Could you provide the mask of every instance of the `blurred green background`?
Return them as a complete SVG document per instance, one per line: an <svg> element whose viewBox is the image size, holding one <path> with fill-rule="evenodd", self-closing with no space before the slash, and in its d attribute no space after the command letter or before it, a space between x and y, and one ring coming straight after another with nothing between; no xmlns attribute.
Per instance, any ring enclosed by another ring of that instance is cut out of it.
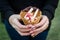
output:
<svg viewBox="0 0 60 40"><path fill-rule="evenodd" d="M46 40L60 40L60 0L58 6L58 7L55 12L55 16L53 20L52 19L52 24L50 29ZM10 37L8 35L8 33L7 33L4 25L1 21L1 13L0 15L0 40L10 40Z"/></svg>

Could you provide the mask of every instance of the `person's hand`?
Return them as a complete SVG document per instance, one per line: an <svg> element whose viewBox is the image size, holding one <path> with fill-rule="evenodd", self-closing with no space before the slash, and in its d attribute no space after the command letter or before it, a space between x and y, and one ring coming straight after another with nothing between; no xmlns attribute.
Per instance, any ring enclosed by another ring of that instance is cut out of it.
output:
<svg viewBox="0 0 60 40"><path fill-rule="evenodd" d="M35 29L34 30L30 32L32 37L34 37L48 28L49 24L49 20L47 16L43 15L41 21L37 24L33 25L36 27L34 27Z"/></svg>
<svg viewBox="0 0 60 40"><path fill-rule="evenodd" d="M13 14L15 15L11 15L9 18L9 22L14 29L22 36L27 36L31 34L29 33L31 29L31 26L33 25L26 25L26 26L21 24L19 21L21 18L19 14Z"/></svg>

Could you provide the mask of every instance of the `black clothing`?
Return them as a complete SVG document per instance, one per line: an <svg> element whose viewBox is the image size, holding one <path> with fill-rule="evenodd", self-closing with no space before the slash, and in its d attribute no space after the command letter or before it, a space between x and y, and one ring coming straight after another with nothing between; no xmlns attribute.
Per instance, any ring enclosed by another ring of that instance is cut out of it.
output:
<svg viewBox="0 0 60 40"><path fill-rule="evenodd" d="M54 16L55 9L57 8L58 0L0 0L0 11L2 12L1 15L2 13L2 18L5 19L7 19L8 20L10 16L10 15L15 14L19 14L20 11L25 8L29 6L33 6L39 8L42 12L43 15L45 15L51 20Z"/></svg>

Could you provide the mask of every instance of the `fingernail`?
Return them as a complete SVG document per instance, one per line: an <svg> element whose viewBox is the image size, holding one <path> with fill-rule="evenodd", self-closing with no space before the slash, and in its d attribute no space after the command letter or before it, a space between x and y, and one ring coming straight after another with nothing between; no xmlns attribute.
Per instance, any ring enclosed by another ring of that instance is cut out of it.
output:
<svg viewBox="0 0 60 40"><path fill-rule="evenodd" d="M34 37L34 34L30 35L33 37Z"/></svg>
<svg viewBox="0 0 60 40"><path fill-rule="evenodd" d="M33 33L33 31L29 32L32 33Z"/></svg>
<svg viewBox="0 0 60 40"><path fill-rule="evenodd" d="M32 36L34 35L33 33Z"/></svg>

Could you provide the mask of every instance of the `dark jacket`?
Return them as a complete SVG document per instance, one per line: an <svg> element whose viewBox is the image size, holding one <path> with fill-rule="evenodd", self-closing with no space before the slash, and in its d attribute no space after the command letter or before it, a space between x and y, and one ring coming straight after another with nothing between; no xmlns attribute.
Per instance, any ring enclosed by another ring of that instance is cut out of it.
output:
<svg viewBox="0 0 60 40"><path fill-rule="evenodd" d="M38 8L42 11L42 14L47 16L49 19L50 20L52 20L54 16L55 9L57 8L58 0L0 0L0 10L2 13L1 12L3 20L6 19L8 20L11 15L14 14L19 14L20 11L25 8L29 6L34 6Z"/></svg>

